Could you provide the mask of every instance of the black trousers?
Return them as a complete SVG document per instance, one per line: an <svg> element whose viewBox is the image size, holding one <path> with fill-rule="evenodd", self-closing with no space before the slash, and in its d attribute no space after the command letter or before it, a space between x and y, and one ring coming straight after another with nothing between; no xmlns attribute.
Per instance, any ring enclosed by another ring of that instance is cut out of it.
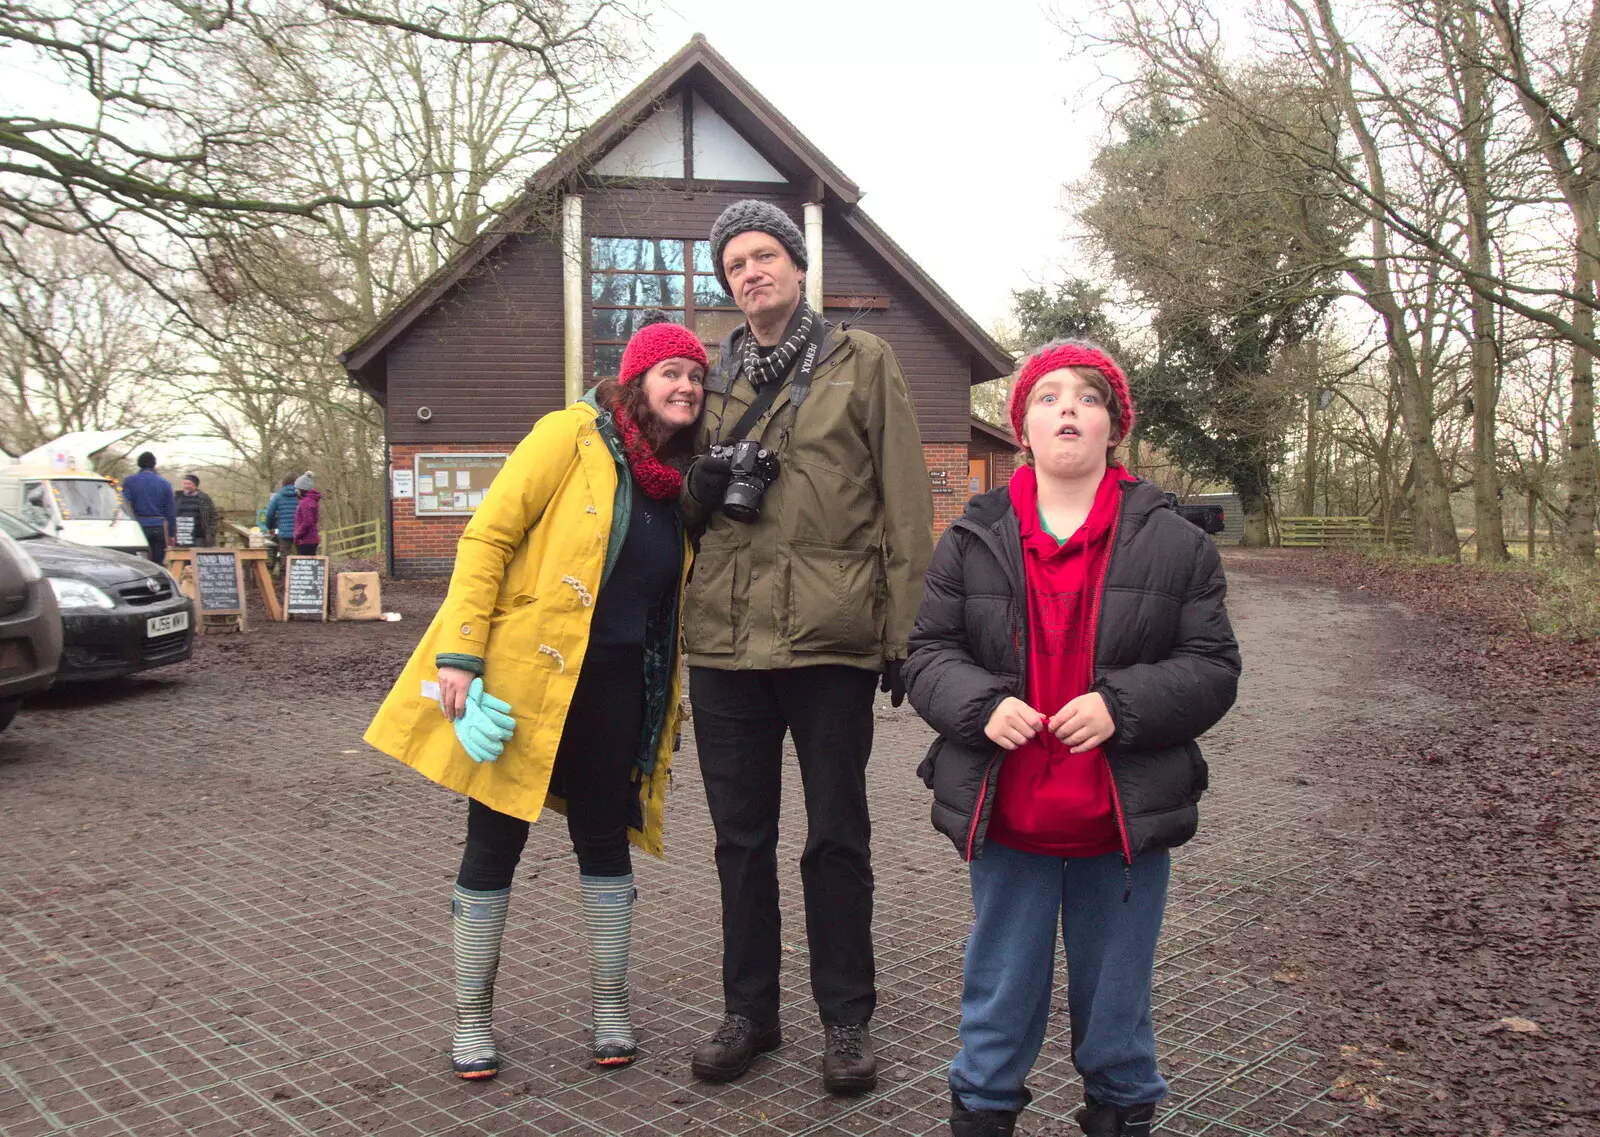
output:
<svg viewBox="0 0 1600 1137"><path fill-rule="evenodd" d="M551 791L566 799L568 828L581 873L592 876L622 876L631 872L631 858L626 834L631 796L637 793L632 774L643 720L644 652L641 646L589 646L564 726L551 781ZM471 799L468 810L467 840L457 884L476 891L496 891L510 886L528 836L530 824ZM515 692L492 692L515 705Z"/></svg>
<svg viewBox="0 0 1600 1137"><path fill-rule="evenodd" d="M783 736L790 731L797 750L808 823L807 838L800 862L814 998L826 1026L867 1022L876 1006L875 971L871 929L873 884L865 772L872 745L875 673L843 666L813 666L780 670L736 671L690 668L690 685L696 743L716 839L716 862L722 889L723 977L726 1010L765 1025L778 1021L781 947L777 863Z"/></svg>
<svg viewBox="0 0 1600 1137"><path fill-rule="evenodd" d="M165 554L167 545L165 526L150 527L141 526L144 535L148 545L151 559L156 565L164 565Z"/></svg>

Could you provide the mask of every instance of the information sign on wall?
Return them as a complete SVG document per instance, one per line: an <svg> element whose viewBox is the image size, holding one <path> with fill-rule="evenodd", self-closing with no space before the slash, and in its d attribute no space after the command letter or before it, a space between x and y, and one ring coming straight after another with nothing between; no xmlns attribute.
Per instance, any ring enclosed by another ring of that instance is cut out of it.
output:
<svg viewBox="0 0 1600 1137"><path fill-rule="evenodd" d="M507 453L479 454L418 454L415 458L414 469L415 517L471 515L475 511L494 478L509 457Z"/></svg>

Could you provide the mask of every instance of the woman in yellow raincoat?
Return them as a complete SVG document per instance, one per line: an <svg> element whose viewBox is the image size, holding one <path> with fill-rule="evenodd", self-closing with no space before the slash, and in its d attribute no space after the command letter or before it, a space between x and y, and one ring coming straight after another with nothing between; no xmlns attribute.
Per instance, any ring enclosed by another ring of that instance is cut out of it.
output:
<svg viewBox="0 0 1600 1137"><path fill-rule="evenodd" d="M636 1055L628 1010L627 970L634 889L629 844L660 857L663 802L677 721L681 598L691 556L677 500L702 402L707 355L695 334L664 320L639 328L624 350L619 380L603 382L580 402L541 418L498 475L462 535L447 597L364 737L374 746L469 799L466 848L452 898L455 985L454 1073L463 1078L492 1078L500 1068L491 1025L493 991L513 874L532 823L546 805L565 813L579 865L583 913L590 946L594 1060L601 1065L624 1065Z"/></svg>

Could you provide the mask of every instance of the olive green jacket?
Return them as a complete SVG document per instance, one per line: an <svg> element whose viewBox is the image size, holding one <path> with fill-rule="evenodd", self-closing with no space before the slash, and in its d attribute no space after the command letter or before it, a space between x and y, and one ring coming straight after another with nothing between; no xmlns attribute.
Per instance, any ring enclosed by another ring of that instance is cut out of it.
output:
<svg viewBox="0 0 1600 1137"><path fill-rule="evenodd" d="M758 523L745 525L686 501L686 514L706 524L685 601L684 630L688 665L724 669L768 669L833 663L878 671L886 659L904 659L932 550L932 491L910 393L892 349L883 340L859 330L840 331L828 324L809 394L791 418L789 382L749 433L777 454L781 469L765 495ZM756 393L741 369L742 325L723 343L718 364L707 378L700 451L715 441L726 442Z"/></svg>

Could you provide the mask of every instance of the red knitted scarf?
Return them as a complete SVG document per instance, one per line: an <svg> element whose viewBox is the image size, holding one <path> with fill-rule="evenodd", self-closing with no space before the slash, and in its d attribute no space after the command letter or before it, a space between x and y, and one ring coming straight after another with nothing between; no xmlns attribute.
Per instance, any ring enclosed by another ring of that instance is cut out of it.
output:
<svg viewBox="0 0 1600 1137"><path fill-rule="evenodd" d="M630 472L639 488L652 500L669 500L679 497L682 485L682 473L677 469L661 461L638 425L626 411L614 400L611 409L612 416L621 437Z"/></svg>

